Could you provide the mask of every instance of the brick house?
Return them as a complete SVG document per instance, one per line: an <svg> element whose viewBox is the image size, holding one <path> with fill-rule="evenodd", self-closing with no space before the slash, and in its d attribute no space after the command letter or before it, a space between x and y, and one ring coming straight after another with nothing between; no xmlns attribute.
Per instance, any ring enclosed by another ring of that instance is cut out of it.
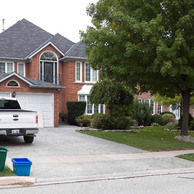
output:
<svg viewBox="0 0 194 194"><path fill-rule="evenodd" d="M58 114L61 110L67 112L66 103L68 101L87 101L86 113L91 114L95 112L100 112L105 113L105 108L103 104L96 107L88 102L88 95L92 86L98 79L98 71L92 69L88 63L86 63L85 48L84 44L80 42L75 43L58 34L52 35L39 27L24 19L23 19L4 31L0 35L0 97L9 97L13 96L18 99L23 109L29 109L38 111L40 120L42 120L43 126L47 127L58 126L59 117Z"/></svg>
<svg viewBox="0 0 194 194"><path fill-rule="evenodd" d="M38 111L39 115L39 120L42 120L43 127L49 127L58 126L59 118L59 112L63 111L67 112L66 103L68 101L87 101L86 114L98 113L105 113L105 108L103 104L96 107L89 102L89 93L92 86L98 79L98 71L92 69L87 62L87 58L85 54L85 45L81 42L75 43L62 36L59 34L52 35L39 27L24 19L22 19L12 26L0 34L0 97L9 97L13 96L18 99L23 109L29 109ZM145 93L138 96L139 101L145 101L153 105L153 114L157 114L164 111L169 111L169 108L162 107L159 103L152 102L149 93ZM180 113L176 112L178 118Z"/></svg>

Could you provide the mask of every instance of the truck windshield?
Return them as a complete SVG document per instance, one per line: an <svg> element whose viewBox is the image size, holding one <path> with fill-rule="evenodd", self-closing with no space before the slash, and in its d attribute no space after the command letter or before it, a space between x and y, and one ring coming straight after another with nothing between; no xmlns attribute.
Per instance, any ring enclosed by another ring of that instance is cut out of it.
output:
<svg viewBox="0 0 194 194"><path fill-rule="evenodd" d="M14 100L0 100L0 109L21 109L21 108L18 102Z"/></svg>

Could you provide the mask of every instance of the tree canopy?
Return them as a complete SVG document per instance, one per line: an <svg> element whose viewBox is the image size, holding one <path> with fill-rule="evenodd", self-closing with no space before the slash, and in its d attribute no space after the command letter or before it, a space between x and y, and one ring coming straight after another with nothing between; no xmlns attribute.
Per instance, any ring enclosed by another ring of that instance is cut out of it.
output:
<svg viewBox="0 0 194 194"><path fill-rule="evenodd" d="M88 27L86 33L82 32L82 38L86 45L86 50L89 62L94 69L101 69L102 73L108 77L121 81L132 88L140 88L141 92L145 92L149 91L153 94L157 93L169 97L173 97L178 94L181 94L183 101L183 120L181 130L181 135L188 135L188 124L189 102L194 86L194 36L193 32L194 18L194 5L193 0L104 0L99 0L98 4L92 4L88 7L87 12L92 18L93 26Z"/></svg>

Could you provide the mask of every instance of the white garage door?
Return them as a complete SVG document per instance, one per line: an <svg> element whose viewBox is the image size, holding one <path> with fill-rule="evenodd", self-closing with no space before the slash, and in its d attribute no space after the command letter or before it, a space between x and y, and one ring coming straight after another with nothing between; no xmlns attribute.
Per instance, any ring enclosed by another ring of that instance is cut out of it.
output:
<svg viewBox="0 0 194 194"><path fill-rule="evenodd" d="M53 94L41 93L16 93L16 97L20 103L22 109L29 110L33 110L38 111L39 117L39 122L41 122L41 120L43 120L43 126L46 127L53 127L54 125L54 96ZM42 115L42 119L41 118Z"/></svg>
<svg viewBox="0 0 194 194"><path fill-rule="evenodd" d="M0 97L11 97L11 93L7 92L0 92Z"/></svg>

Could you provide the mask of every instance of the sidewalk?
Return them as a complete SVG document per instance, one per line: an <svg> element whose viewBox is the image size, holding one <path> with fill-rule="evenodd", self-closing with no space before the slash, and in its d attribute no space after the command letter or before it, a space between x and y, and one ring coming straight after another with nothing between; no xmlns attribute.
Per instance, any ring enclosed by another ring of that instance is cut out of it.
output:
<svg viewBox="0 0 194 194"><path fill-rule="evenodd" d="M70 156L32 157L33 165L31 177L8 177L0 178L0 185L3 185L17 183L47 184L63 182L72 182L98 180L116 179L137 177L146 176L164 175L169 174L190 173L194 173L194 163L183 159L175 158L175 156L188 153L193 153L194 150L181 150L179 151L149 152L143 153L118 154L98 155L86 155ZM6 164L12 169L12 163L9 157ZM36 168L43 170L41 173L36 170ZM41 176L39 175L45 172L45 176ZM96 172L95 168L99 169ZM44 170L41 168L45 166Z"/></svg>

